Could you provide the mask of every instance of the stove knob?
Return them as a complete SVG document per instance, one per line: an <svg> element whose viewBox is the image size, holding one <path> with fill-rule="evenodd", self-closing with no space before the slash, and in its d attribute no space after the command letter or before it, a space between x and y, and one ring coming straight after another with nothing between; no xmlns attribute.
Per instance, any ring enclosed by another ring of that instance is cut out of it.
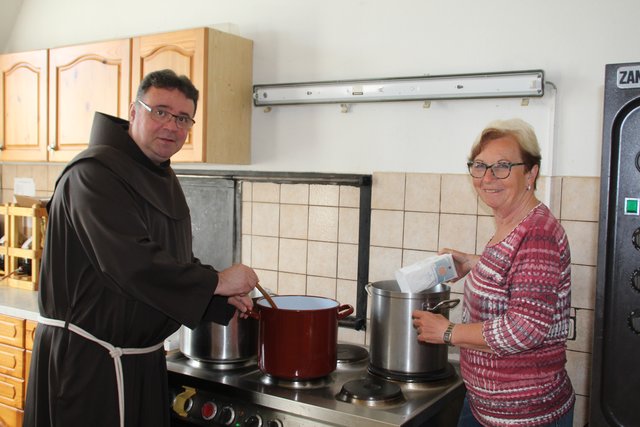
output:
<svg viewBox="0 0 640 427"><path fill-rule="evenodd" d="M632 236L632 243L636 250L640 250L640 228L637 228L634 232Z"/></svg>
<svg viewBox="0 0 640 427"><path fill-rule="evenodd" d="M203 419L205 420L209 420L213 419L216 415L218 411L218 407L215 403L211 401L206 401L203 405L201 409L201 414Z"/></svg>
<svg viewBox="0 0 640 427"><path fill-rule="evenodd" d="M283 427L283 422L277 419L274 419L269 421L267 427Z"/></svg>
<svg viewBox="0 0 640 427"><path fill-rule="evenodd" d="M235 412L233 408L229 406L224 406L221 410L220 421L225 425L232 425L235 419Z"/></svg>
<svg viewBox="0 0 640 427"><path fill-rule="evenodd" d="M186 417L189 410L192 408L193 404L191 397L196 394L196 390L194 388L183 386L184 391L178 394L175 398L173 402L172 407L175 412L182 417Z"/></svg>
<svg viewBox="0 0 640 427"><path fill-rule="evenodd" d="M640 292L640 269L636 269L633 273L631 279L631 283L632 287L636 292Z"/></svg>
<svg viewBox="0 0 640 427"><path fill-rule="evenodd" d="M259 415L252 415L245 420L245 425L249 427L262 427L263 425L263 421L261 416Z"/></svg>
<svg viewBox="0 0 640 427"><path fill-rule="evenodd" d="M631 312L627 320L630 328L635 334L640 335L640 311L635 310Z"/></svg>

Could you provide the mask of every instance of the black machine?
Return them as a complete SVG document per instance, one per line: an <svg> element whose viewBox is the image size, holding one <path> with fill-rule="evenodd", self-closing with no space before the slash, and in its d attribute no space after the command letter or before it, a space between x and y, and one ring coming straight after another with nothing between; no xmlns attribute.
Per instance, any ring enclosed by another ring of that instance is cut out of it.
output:
<svg viewBox="0 0 640 427"><path fill-rule="evenodd" d="M592 359L592 378L590 412L590 426L640 426L640 412L637 407L640 394L640 147L640 63L607 64L605 84L599 230L594 335Z"/></svg>

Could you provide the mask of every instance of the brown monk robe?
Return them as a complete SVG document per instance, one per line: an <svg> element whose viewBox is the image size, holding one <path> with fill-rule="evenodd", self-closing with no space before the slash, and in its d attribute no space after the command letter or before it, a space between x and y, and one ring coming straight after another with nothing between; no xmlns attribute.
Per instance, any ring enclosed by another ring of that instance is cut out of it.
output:
<svg viewBox="0 0 640 427"><path fill-rule="evenodd" d="M128 135L128 121L96 113L89 148L70 163L59 178L50 205L50 221L47 228L39 295L40 315L75 325L101 340L121 348L143 348L158 345L183 324L194 328L202 319L226 324L236 309L227 302L227 297L213 296L219 278L213 267L203 265L193 256L189 210L178 181L168 161L156 166ZM63 327L50 326L40 323L37 329L27 395L24 426L33 427L116 426L120 425L118 394L114 362L106 348ZM149 353L122 356L125 425L132 427L160 427L169 425L169 407L164 349L160 348Z"/></svg>

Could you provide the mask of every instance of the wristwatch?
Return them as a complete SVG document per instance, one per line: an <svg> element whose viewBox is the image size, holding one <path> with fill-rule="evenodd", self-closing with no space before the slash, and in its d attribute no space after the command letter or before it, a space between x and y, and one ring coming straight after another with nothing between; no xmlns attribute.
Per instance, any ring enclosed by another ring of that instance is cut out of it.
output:
<svg viewBox="0 0 640 427"><path fill-rule="evenodd" d="M455 324L450 322L448 326L443 335L443 339L444 343L450 346L454 346L453 345L451 341L453 329L455 325Z"/></svg>

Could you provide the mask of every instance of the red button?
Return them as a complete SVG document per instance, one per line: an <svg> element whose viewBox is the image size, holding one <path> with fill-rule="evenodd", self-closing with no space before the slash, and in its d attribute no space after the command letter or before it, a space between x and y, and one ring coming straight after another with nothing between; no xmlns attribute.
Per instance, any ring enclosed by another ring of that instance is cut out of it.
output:
<svg viewBox="0 0 640 427"><path fill-rule="evenodd" d="M202 417L206 420L210 420L214 418L217 412L217 406L214 402L208 401L202 406L201 411Z"/></svg>

